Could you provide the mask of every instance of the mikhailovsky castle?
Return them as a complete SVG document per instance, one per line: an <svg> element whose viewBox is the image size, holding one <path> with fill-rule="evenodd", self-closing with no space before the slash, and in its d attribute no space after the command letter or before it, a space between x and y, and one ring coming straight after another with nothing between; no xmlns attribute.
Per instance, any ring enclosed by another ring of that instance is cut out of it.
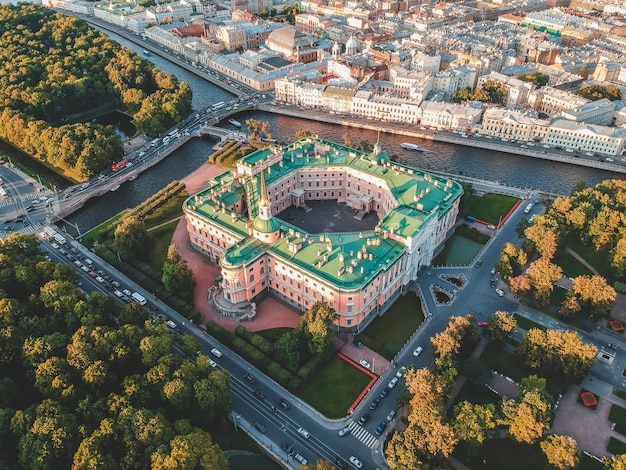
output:
<svg viewBox="0 0 626 470"><path fill-rule="evenodd" d="M184 205L190 239L194 247L219 264L222 278L218 289L212 290L218 309L224 314L260 300L270 292L304 312L316 301L325 301L338 312L337 327L349 329L361 327L386 310L397 297L408 289L422 267L430 265L437 247L446 239L454 225L462 192L460 184L447 178L392 162L377 142L372 153L366 153L315 137L307 137L285 147L272 146L255 152L241 159L234 170L227 171L212 179L208 188L188 199ZM335 200L352 208L358 214L376 213L380 221L373 230L356 232L310 233L274 216L292 205L307 210L307 201Z"/></svg>

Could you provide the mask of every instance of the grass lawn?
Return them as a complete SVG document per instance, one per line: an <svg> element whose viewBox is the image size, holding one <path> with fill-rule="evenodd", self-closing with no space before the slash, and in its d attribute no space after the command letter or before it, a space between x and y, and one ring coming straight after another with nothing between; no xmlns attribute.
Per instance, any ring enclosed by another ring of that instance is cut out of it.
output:
<svg viewBox="0 0 626 470"><path fill-rule="evenodd" d="M433 266L460 265L468 265L480 251L483 247L484 243L480 243L465 237L456 232L445 242L443 250L435 257L432 263Z"/></svg>
<svg viewBox="0 0 626 470"><path fill-rule="evenodd" d="M167 251L172 239L175 230L178 224L178 219L168 224L164 225L149 232L152 238L149 251L145 258L146 263L150 265L156 271L161 272L164 263L167 255Z"/></svg>
<svg viewBox="0 0 626 470"><path fill-rule="evenodd" d="M335 419L346 416L348 409L370 381L370 377L335 355L326 365L307 385L302 391L300 397L328 418Z"/></svg>
<svg viewBox="0 0 626 470"><path fill-rule="evenodd" d="M561 267L565 276L574 278L583 275L591 275L592 273L588 268L577 259L570 254L566 250L562 249L556 252L554 257L553 262Z"/></svg>
<svg viewBox="0 0 626 470"><path fill-rule="evenodd" d="M621 390L616 388L613 389L613 394L622 399L626 400L626 391Z"/></svg>
<svg viewBox="0 0 626 470"><path fill-rule="evenodd" d="M618 405L614 404L611 407L610 412L608 417L609 421L616 423L615 430L621 434L626 435L626 410ZM626 453L625 451L619 453Z"/></svg>
<svg viewBox="0 0 626 470"><path fill-rule="evenodd" d="M182 188L181 191L170 197L167 201L160 205L151 213L144 218L147 228L153 227L183 215L182 206L183 202L189 197L188 193Z"/></svg>
<svg viewBox="0 0 626 470"><path fill-rule="evenodd" d="M93 247L96 240L99 244L105 241L103 238L104 237L103 233L113 229L118 222L124 215L127 211L123 211L84 234L78 239L83 245L89 248Z"/></svg>
<svg viewBox="0 0 626 470"><path fill-rule="evenodd" d="M568 290L564 288L558 286L554 286L554 288L550 296L550 304L555 307L560 308L566 297L568 292ZM563 318L559 316L558 318L563 320Z"/></svg>
<svg viewBox="0 0 626 470"><path fill-rule="evenodd" d="M500 401L500 397L483 385L477 384L471 380L467 380L459 392L455 400L454 405L461 402L466 401L475 404L480 404L482 405L490 403L497 403ZM454 406L449 409L453 410Z"/></svg>
<svg viewBox="0 0 626 470"><path fill-rule="evenodd" d="M470 196L467 200L460 217L471 216L491 224L497 225L501 217L506 216L520 198L511 196L492 193L489 193L482 196Z"/></svg>
<svg viewBox="0 0 626 470"><path fill-rule="evenodd" d="M603 464L595 459L584 454L581 454L579 464L575 468L578 470L604 470L605 468Z"/></svg>
<svg viewBox="0 0 626 470"><path fill-rule="evenodd" d="M597 270L602 276L606 278L608 283L611 284L616 280L612 272L610 265L610 247L604 248L597 252L593 244L587 245L583 245L581 241L577 239L573 239L569 238L566 244L571 248L587 262Z"/></svg>
<svg viewBox="0 0 626 470"><path fill-rule="evenodd" d="M366 329L364 333L358 335L355 339L362 341L366 346L380 354L390 361L393 358L424 320L419 299L412 292L406 295L399 297L389 309L382 317L376 317Z"/></svg>
<svg viewBox="0 0 626 470"><path fill-rule="evenodd" d="M538 443L533 445L527 445L515 443L510 439L492 439L487 441L479 448L477 456L469 456L465 446L460 446L454 454L461 461L473 469L500 470L505 469L509 470L546 469L550 468L548 463Z"/></svg>
<svg viewBox="0 0 626 470"><path fill-rule="evenodd" d="M607 446L607 450L611 453L615 455L626 454L626 443L617 439L611 436L609 442Z"/></svg>
<svg viewBox="0 0 626 470"><path fill-rule="evenodd" d="M499 345L492 343L485 348L480 358L491 370L495 370L519 382L520 379L529 375L529 373L523 365L521 365L519 360L514 354L504 350Z"/></svg>
<svg viewBox="0 0 626 470"><path fill-rule="evenodd" d="M258 331L257 334L258 334L268 341L275 342L286 333L293 330L292 328L284 327L275 328Z"/></svg>
<svg viewBox="0 0 626 470"><path fill-rule="evenodd" d="M519 327L527 331L533 328L537 328L542 330L546 330L547 328L527 318L515 313L513 315Z"/></svg>

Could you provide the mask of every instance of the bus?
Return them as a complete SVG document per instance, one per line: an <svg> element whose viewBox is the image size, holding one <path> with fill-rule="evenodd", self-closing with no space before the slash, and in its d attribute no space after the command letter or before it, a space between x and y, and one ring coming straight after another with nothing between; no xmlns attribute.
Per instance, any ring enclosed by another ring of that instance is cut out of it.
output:
<svg viewBox="0 0 626 470"><path fill-rule="evenodd" d="M131 296L133 300L140 304L141 306L146 305L147 301L146 298L137 292L133 292Z"/></svg>
<svg viewBox="0 0 626 470"><path fill-rule="evenodd" d="M214 110L218 110L224 107L227 104L224 102L220 102L213 105L212 104L212 109Z"/></svg>
<svg viewBox="0 0 626 470"><path fill-rule="evenodd" d="M126 158L121 161L117 163L112 164L112 171L118 171L125 167L128 163L128 158L127 160Z"/></svg>

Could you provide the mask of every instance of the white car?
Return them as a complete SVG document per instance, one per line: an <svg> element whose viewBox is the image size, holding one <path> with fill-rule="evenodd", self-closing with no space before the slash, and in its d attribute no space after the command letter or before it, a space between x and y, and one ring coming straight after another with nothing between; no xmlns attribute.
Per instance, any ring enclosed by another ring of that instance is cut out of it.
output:
<svg viewBox="0 0 626 470"><path fill-rule="evenodd" d="M418 356L422 353L423 349L421 346L418 346L413 352L413 356L417 357Z"/></svg>
<svg viewBox="0 0 626 470"><path fill-rule="evenodd" d="M367 361L365 359L361 359L359 362L360 365L367 369L371 369L371 364Z"/></svg>
<svg viewBox="0 0 626 470"><path fill-rule="evenodd" d="M208 360L210 366L214 368L216 368L217 367L217 363L211 359Z"/></svg>
<svg viewBox="0 0 626 470"><path fill-rule="evenodd" d="M399 378L401 378L404 374L406 372L407 368L403 366L404 367L400 367L396 373L396 377Z"/></svg>
<svg viewBox="0 0 626 470"><path fill-rule="evenodd" d="M498 288L496 290L495 288L495 292L499 295L497 296L503 297L505 294L503 290Z"/></svg>
<svg viewBox="0 0 626 470"><path fill-rule="evenodd" d="M389 383L388 386L389 389L394 388L398 381L399 380L398 377L393 377Z"/></svg>
<svg viewBox="0 0 626 470"><path fill-rule="evenodd" d="M351 432L351 428L349 427L345 427L340 430L339 431L339 436L342 437L347 434Z"/></svg>
<svg viewBox="0 0 626 470"><path fill-rule="evenodd" d="M221 358L223 354L223 353L216 348L213 348L211 351L212 354L219 358Z"/></svg>
<svg viewBox="0 0 626 470"><path fill-rule="evenodd" d="M362 462L354 456L351 456L349 459L352 464L357 468L361 468L362 466Z"/></svg>
<svg viewBox="0 0 626 470"><path fill-rule="evenodd" d="M310 437L310 433L304 429L305 428L300 427L297 432L303 436L307 439Z"/></svg>

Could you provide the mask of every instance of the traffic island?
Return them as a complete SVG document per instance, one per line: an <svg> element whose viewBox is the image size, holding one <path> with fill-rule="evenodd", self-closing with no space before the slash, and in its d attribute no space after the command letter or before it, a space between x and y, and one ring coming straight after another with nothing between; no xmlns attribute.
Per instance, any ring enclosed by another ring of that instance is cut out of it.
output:
<svg viewBox="0 0 626 470"><path fill-rule="evenodd" d="M583 390L580 394L577 401L582 404L587 408L595 411L599 402L598 397L590 391Z"/></svg>

